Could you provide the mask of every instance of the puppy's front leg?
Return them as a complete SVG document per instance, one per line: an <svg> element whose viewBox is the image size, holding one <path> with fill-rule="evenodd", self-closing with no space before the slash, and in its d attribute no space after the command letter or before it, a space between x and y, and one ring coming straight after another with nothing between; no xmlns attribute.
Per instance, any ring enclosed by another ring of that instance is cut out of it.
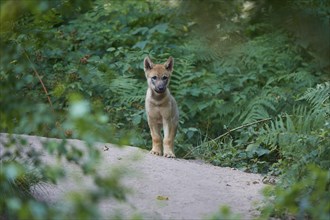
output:
<svg viewBox="0 0 330 220"><path fill-rule="evenodd" d="M149 125L152 138L152 150L149 152L152 154L161 156L162 154L162 148L161 141L162 143L161 130L161 124L150 122L152 121L149 121Z"/></svg>
<svg viewBox="0 0 330 220"><path fill-rule="evenodd" d="M164 152L164 157L173 158L175 158L174 149L174 141L176 133L177 128L177 124L169 121L164 121L164 128L163 126L164 132L164 138L163 142Z"/></svg>

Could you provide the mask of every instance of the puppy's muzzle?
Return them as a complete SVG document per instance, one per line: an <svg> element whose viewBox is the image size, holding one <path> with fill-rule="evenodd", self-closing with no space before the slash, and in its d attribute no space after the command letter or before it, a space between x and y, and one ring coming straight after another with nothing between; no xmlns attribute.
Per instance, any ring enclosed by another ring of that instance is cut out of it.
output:
<svg viewBox="0 0 330 220"><path fill-rule="evenodd" d="M158 93L164 93L166 90L166 86L162 85L161 85L157 87L155 87L155 91Z"/></svg>

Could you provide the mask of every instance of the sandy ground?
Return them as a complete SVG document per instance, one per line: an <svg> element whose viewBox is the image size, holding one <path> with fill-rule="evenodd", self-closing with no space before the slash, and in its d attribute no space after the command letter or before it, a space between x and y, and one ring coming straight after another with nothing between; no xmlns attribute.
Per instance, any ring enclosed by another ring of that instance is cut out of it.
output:
<svg viewBox="0 0 330 220"><path fill-rule="evenodd" d="M98 168L99 172L107 173L114 167L122 166L131 170L123 180L123 184L133 190L129 195L126 203L121 203L111 200L106 200L100 204L101 211L107 216L115 211L120 211L126 216L130 216L134 213L139 213L146 219L204 219L218 211L220 207L224 205L229 206L234 213L239 213L242 219L252 219L259 214L256 208L256 203L260 203L262 199L261 191L264 186L261 175L245 173L231 168L225 168L213 166L199 161L178 159L171 159L149 154L147 151L134 147L129 147L119 148L112 145L99 143L94 145L102 152L102 158ZM57 185L43 185L43 187L37 187L34 193L37 198L53 203L59 203L65 200L66 193L79 189L94 187L92 182L84 177L80 169L75 165L62 161L60 166L64 166L69 175L65 179L60 181ZM27 139L30 146L40 149L42 142L50 139L33 136L22 135ZM45 153L43 160L47 163L53 164L57 162L53 157ZM69 140L70 143L76 146L83 146L84 142L77 140ZM6 138L6 134L0 134L1 143ZM104 151L104 146L107 146L108 150Z"/></svg>

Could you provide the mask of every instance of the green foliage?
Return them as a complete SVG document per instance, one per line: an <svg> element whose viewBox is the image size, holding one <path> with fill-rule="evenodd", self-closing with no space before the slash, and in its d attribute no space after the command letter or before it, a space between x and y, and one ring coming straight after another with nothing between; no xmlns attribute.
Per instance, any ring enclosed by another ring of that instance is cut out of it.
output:
<svg viewBox="0 0 330 220"><path fill-rule="evenodd" d="M207 6L201 1L84 1L80 0L64 1L15 1L9 0L1 2L0 118L0 132L31 134L63 138L78 138L86 141L89 146L95 141L129 144L150 149L151 140L144 111L144 100L146 85L142 62L147 54L158 63L164 62L170 55L176 58L170 88L179 105L180 113L180 125L176 140L176 155L187 158L201 158L220 166L232 166L246 171L282 175L286 187L294 186L296 181L306 178L305 173L309 164L314 164L325 170L329 169L329 108L329 34L328 23L330 6L328 1L255 1L248 7L244 1L212 1ZM100 156L89 147L85 149L92 158L82 163L79 159L85 154L73 147L67 149L63 142L57 150L54 144L48 144L46 150L81 166L84 172L89 175L93 170L93 164ZM40 166L42 177L54 182L64 174L56 168ZM116 183L110 187L105 195L122 197L120 186ZM28 175L29 171L19 161L7 157L8 165L16 164L22 174ZM86 205L95 204L91 196L87 196L85 205L77 198L76 214ZM95 217L97 213L85 211L84 215ZM106 186L107 180L101 180L100 187ZM8 177L9 173L1 173L4 179ZM307 180L307 186L313 183Z"/></svg>
<svg viewBox="0 0 330 220"><path fill-rule="evenodd" d="M207 218L209 220L237 220L242 219L240 215L232 213L229 207L225 206L222 206L217 213Z"/></svg>
<svg viewBox="0 0 330 220"><path fill-rule="evenodd" d="M330 196L329 186L330 178L329 172L316 166L308 166L305 176L298 181L293 183L289 188L283 187L283 185L279 185L273 188L265 189L265 196L272 196L272 198L269 203L263 211L262 216L263 219L269 219L270 216L275 215L280 218L284 218L288 216L298 219L319 219L328 219L330 212L330 208L329 204Z"/></svg>
<svg viewBox="0 0 330 220"><path fill-rule="evenodd" d="M1 132L33 134L64 138L62 142L44 142L42 149L36 149L28 145L24 138L20 139L16 137L3 136L1 142L1 167L0 172L1 184L1 218L10 219L56 219L73 218L90 219L101 218L97 206L104 198L113 198L119 200L125 200L127 189L121 186L121 178L125 173L116 171L101 176L96 170L96 165L100 158L99 151L92 145L97 141L120 143L127 143L126 135L113 136L115 128L109 121L109 116L105 114L100 104L99 98L93 99L87 99L92 95L90 90L85 91L83 87L84 82L79 82L79 77L78 71L84 76L86 81L93 81L93 77L85 72L87 68L82 67L84 60L80 60L75 54L65 61L65 57L73 48L67 46L73 42L73 35L69 36L70 39L62 41L60 34L54 27L65 23L75 15L81 14L84 4L89 1L73 1L69 2L61 1L28 1L36 4L26 4L22 0L13 6L14 1L1 2L1 11L13 7L24 15L20 17L1 17L1 33L0 102ZM34 188L42 187L42 182L50 182L55 184L67 174L62 167L48 165L39 158L45 150L59 159L63 159L80 167L84 174L94 180L98 187L87 191L83 193L73 192L63 207L59 205L51 206L35 199L31 193ZM86 145L83 150L69 143L64 139L68 137L78 138L86 141ZM90 83L91 88L95 88L97 84ZM41 12L40 6L45 7ZM78 11L76 5L81 7Z"/></svg>
<svg viewBox="0 0 330 220"><path fill-rule="evenodd" d="M326 82L322 84L318 84L316 88L311 88L307 89L305 93L301 98L301 100L306 100L313 105L313 110L317 110L319 109L323 110L324 109L325 111L329 110L329 105L330 105L329 101L330 83L330 82Z"/></svg>

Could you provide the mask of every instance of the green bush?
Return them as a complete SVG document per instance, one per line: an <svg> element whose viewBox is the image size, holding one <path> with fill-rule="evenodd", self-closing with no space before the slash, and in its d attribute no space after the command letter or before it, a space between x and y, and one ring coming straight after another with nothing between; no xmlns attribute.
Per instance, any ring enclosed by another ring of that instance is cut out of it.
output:
<svg viewBox="0 0 330 220"><path fill-rule="evenodd" d="M88 1L18 1L2 1L1 6L1 30L0 101L1 132L38 135L63 138L61 142L48 141L43 143L43 147L39 150L29 145L23 136L2 136L0 161L1 159L0 180L1 195L0 204L0 219L59 219L70 218L93 219L101 217L98 208L99 202L106 198L113 198L119 200L125 200L125 196L128 190L121 185L121 178L126 172L117 170L102 176L96 169L96 165L100 158L99 151L92 145L97 141L120 143L128 142L125 135L115 137L114 133L115 127L109 122L109 118L99 106L97 102L84 97L84 91L74 89L80 87L76 77L76 73L58 72L65 55L58 48L66 44L55 37L58 33L55 29L83 12L89 4ZM42 187L43 182L55 184L67 174L63 167L51 166L41 160L41 156L46 151L59 159L63 159L80 167L84 174L92 179L98 187L87 191L83 193L71 192L72 196L66 201L67 208L47 204L34 198L31 192L34 187ZM80 149L65 140L69 137L78 138L86 142L85 150ZM61 83L71 79L72 84L67 91L57 83ZM5 13L12 10L16 13L11 14ZM109 217L116 214L110 212ZM80 66L79 60L75 63ZM65 96L60 97L65 92Z"/></svg>
<svg viewBox="0 0 330 220"><path fill-rule="evenodd" d="M246 171L283 176L283 185L289 188L302 179L307 178L305 172L310 164L325 170L329 169L329 71L329 34L328 23L330 6L328 1L321 0L303 1L257 1L250 3L238 0L229 2L213 1L206 4L201 1L85 1L80 0L62 1L19 1L7 0L1 2L0 117L0 132L27 134L64 138L78 138L86 141L90 147L95 141L129 144L150 149L151 141L144 111L144 100L146 85L142 62L145 55L149 55L157 62L164 62L170 55L176 58L170 88L179 105L180 113L180 125L175 144L176 154L184 158L201 158L216 165L235 167ZM98 154L88 147L93 157L85 163L78 162L82 155L78 150L64 151L64 142L58 152L51 144L44 148L79 165L89 175L94 161L98 160ZM18 167L17 174L28 175L28 168L12 157L1 158L10 167ZM47 177L49 181L54 181L62 175L60 171L41 166L41 177ZM6 173L1 173L4 179L8 177ZM95 212L85 216L97 216ZM14 148L17 144L8 144ZM327 187L323 192L330 192ZM315 216L311 211L308 215Z"/></svg>
<svg viewBox="0 0 330 220"><path fill-rule="evenodd" d="M329 172L313 165L311 165L306 168L304 176L300 180L293 183L288 187L285 187L285 182L273 188L265 189L265 195L271 198L269 204L263 209L262 218L264 219L268 219L272 216L276 216L282 218L292 217L298 219L328 219L330 212L330 207L329 203L330 197L329 187L330 177Z"/></svg>

